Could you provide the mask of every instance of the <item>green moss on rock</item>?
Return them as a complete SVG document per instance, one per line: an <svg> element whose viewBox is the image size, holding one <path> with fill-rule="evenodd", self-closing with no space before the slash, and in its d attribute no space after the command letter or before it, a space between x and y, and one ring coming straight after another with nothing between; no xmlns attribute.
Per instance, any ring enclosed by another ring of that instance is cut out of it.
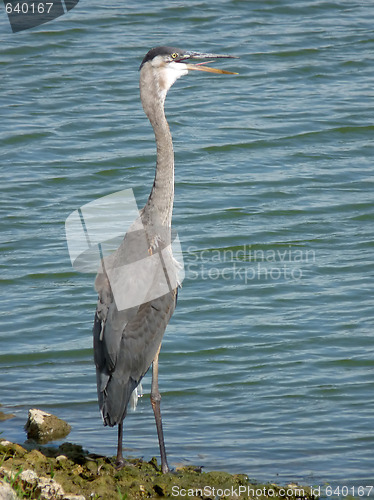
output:
<svg viewBox="0 0 374 500"><path fill-rule="evenodd" d="M300 498L299 490L295 489L295 495L282 496L280 487L273 485L253 485L245 475L214 471L205 473L199 467L179 467L174 471L165 475L161 474L155 457L149 463L138 459L129 460L129 464L118 470L113 466L116 460L88 453L78 446L66 442L58 448L48 448L40 446L36 449L27 450L20 446L6 441L0 442L0 476L6 477L11 471L32 470L45 482L52 480L62 487L63 495L51 497L55 500L67 500L73 498L100 500L130 500L152 498L156 499L165 498L204 499L219 498L223 499L246 498L265 500L296 500ZM303 488L305 495L302 500L314 500L309 488ZM27 496L26 498L40 498L37 496ZM261 489L261 496L256 495Z"/></svg>

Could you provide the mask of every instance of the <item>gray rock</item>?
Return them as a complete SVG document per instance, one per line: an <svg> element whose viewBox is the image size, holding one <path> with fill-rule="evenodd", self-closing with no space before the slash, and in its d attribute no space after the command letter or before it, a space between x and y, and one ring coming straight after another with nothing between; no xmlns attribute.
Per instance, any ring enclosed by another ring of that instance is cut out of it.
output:
<svg viewBox="0 0 374 500"><path fill-rule="evenodd" d="M10 486L10 485L0 479L0 499L3 500L17 500L17 496Z"/></svg>
<svg viewBox="0 0 374 500"><path fill-rule="evenodd" d="M39 477L37 482L36 489L36 493L40 495L40 500L62 500L65 496L64 490L61 485L52 479L47 478L43 477Z"/></svg>
<svg viewBox="0 0 374 500"><path fill-rule="evenodd" d="M53 415L37 409L30 409L27 422L25 426L25 429L27 433L27 437L41 443L46 443L50 441L63 438L68 435L71 429L70 425L64 421Z"/></svg>

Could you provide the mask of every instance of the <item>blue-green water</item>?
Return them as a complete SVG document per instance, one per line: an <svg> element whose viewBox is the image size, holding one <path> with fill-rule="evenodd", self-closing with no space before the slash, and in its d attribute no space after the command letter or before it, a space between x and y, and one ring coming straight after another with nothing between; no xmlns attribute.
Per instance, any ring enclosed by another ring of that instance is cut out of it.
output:
<svg viewBox="0 0 374 500"><path fill-rule="evenodd" d="M1 276L0 403L17 418L0 423L2 436L22 442L28 408L37 407L56 414L73 424L70 440L98 453L115 454L116 430L103 428L97 405L91 334L96 299L92 275L78 273L71 268L63 224L70 213L84 204L121 189L133 188L140 207L145 202L153 181L155 152L152 130L142 110L138 93L138 65L149 47L164 44L241 56L238 60L219 62L220 67L239 72L239 76L218 76L195 72L178 81L168 95L166 108L176 151L176 197L173 222L182 242L186 274L176 310L163 341L160 380L166 442L171 464L192 463L215 469L246 473L259 480L296 481L312 484L373 485L374 406L373 283L374 195L373 156L374 3L367 1L256 1L176 2L81 2L69 14L33 30L12 34L3 8L0 13L1 67ZM145 396L126 420L125 439L130 454L148 459L159 452L149 399ZM143 389L149 394L149 375Z"/></svg>

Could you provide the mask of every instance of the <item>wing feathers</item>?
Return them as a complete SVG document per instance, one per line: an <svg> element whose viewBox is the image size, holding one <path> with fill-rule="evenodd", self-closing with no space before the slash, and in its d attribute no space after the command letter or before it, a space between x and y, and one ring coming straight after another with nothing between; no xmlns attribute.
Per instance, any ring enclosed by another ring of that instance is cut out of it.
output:
<svg viewBox="0 0 374 500"><path fill-rule="evenodd" d="M126 414L127 407L131 394L148 370L159 348L167 325L176 306L177 288L171 292L157 299L142 305L135 311L118 311L113 302L109 309L110 320L105 322L102 340L100 336L102 321L97 313L95 317L94 330L94 339L95 361L97 369L97 384L100 406L105 424L114 425L122 421Z"/></svg>

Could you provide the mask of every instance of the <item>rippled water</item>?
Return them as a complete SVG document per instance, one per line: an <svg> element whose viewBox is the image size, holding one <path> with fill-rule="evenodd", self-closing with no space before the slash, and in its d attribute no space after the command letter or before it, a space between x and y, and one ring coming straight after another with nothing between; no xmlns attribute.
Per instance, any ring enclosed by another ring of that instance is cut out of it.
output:
<svg viewBox="0 0 374 500"><path fill-rule="evenodd" d="M71 268L63 224L70 213L84 204L121 189L132 188L141 207L152 186L155 150L152 131L143 113L138 96L138 66L146 51L154 45L172 44L190 49L223 52L240 56L239 60L220 62L220 66L240 73L237 77L191 74L176 83L167 98L167 114L174 138L176 157L176 197L173 222L182 241L186 274L176 310L163 341L160 381L166 441L171 463L198 463L207 468L247 473L252 479L362 485L373 481L374 350L373 345L373 93L373 2L319 1L266 1L166 2L81 2L69 14L33 30L12 34L4 10L0 16L1 58L1 272L0 403L17 417L0 424L2 436L22 442L26 437L22 429L29 407L39 407L68 420L74 427L68 439L96 452L115 454L116 430L103 428L97 406L91 332L96 299L92 275L78 273ZM148 397L126 419L126 444L130 454L149 458L159 451ZM143 387L149 394L149 375Z"/></svg>

